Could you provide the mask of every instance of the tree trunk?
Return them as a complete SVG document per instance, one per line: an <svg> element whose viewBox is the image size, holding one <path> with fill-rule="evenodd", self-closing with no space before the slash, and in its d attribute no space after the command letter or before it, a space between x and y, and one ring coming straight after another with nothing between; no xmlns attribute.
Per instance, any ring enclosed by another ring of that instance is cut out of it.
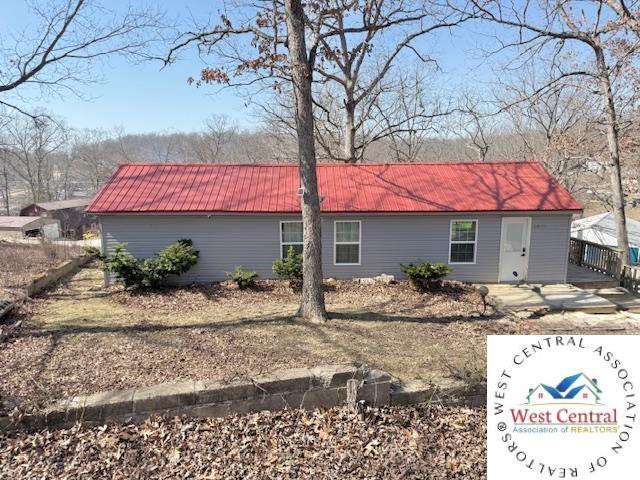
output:
<svg viewBox="0 0 640 480"><path fill-rule="evenodd" d="M10 214L10 199L9 182L7 166L5 161L3 161L2 169L3 187L3 197L5 205L6 215L9 216Z"/></svg>
<svg viewBox="0 0 640 480"><path fill-rule="evenodd" d="M618 122L608 69L602 48L597 45L594 49L597 65L599 82L607 120L606 125L609 156L610 162L609 166L611 178L612 200L616 226L618 248L622 250L622 265L629 265L629 245L626 224L625 203L622 182L622 177L619 150L619 141Z"/></svg>
<svg viewBox="0 0 640 480"><path fill-rule="evenodd" d="M346 163L357 163L355 141L356 137L355 118L355 104L351 96L348 95L345 104L345 126L343 150L344 159Z"/></svg>
<svg viewBox="0 0 640 480"><path fill-rule="evenodd" d="M318 192L314 135L314 122L312 110L312 72L307 55L305 39L304 11L300 0L286 0L288 43L287 47L290 53L291 71L296 112L296 125L299 160L300 183L302 188L301 203L304 236L303 251L303 285L299 315L313 321L323 321L327 318L322 287L321 238L321 227L320 204Z"/></svg>

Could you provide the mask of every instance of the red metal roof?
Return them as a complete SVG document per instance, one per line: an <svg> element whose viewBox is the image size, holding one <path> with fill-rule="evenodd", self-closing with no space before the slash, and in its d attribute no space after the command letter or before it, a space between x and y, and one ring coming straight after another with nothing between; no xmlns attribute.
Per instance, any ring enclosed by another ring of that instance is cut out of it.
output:
<svg viewBox="0 0 640 480"><path fill-rule="evenodd" d="M466 163L356 164L318 164L319 194L324 197L321 208L325 213L374 213L508 211L577 211L583 208L539 163L531 162ZM86 211L98 214L152 212L175 213L183 212L230 213L300 213L298 192L299 180L297 164L147 164L122 164L92 201Z"/></svg>

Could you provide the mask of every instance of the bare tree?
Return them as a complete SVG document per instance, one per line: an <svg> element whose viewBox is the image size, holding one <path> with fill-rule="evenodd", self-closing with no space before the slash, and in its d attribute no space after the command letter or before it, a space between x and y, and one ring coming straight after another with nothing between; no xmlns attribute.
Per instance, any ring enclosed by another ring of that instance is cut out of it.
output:
<svg viewBox="0 0 640 480"><path fill-rule="evenodd" d="M6 210L6 215L10 215L11 209L10 202L11 204L11 196L9 178L8 146L4 133L4 128L9 120L1 116L0 117L0 180L2 183L0 186L2 189L2 196L5 212Z"/></svg>
<svg viewBox="0 0 640 480"><path fill-rule="evenodd" d="M161 27L161 17L147 9L136 10L130 6L122 15L115 14L96 0L57 0L29 2L33 15L38 19L38 25L32 25L23 32L15 36L13 46L0 39L0 105L35 118L35 113L20 105L20 94L32 94L45 95L53 93L70 92L78 94L77 86L96 80L97 62L111 55L146 56L151 45L151 32Z"/></svg>
<svg viewBox="0 0 640 480"><path fill-rule="evenodd" d="M113 154L113 150L109 148L111 136L109 132L101 129L92 129L75 132L70 154L74 164L77 166L78 177L88 182L91 186L92 191L97 191L105 180L111 175L112 171L118 162L117 156Z"/></svg>
<svg viewBox="0 0 640 480"><path fill-rule="evenodd" d="M589 88L571 81L559 82L535 95L540 89L540 85L547 85L556 75L551 66L542 62L535 68L524 68L511 78L502 83L503 91L500 103L511 119L513 129L520 139L525 150L530 157L544 163L551 173L572 193L593 192L592 184L594 178L604 181L600 176L605 170L598 165L604 165L603 159L606 155L606 148L601 147L607 142L596 121L598 116L596 105L597 98ZM612 206L608 200L607 205Z"/></svg>
<svg viewBox="0 0 640 480"><path fill-rule="evenodd" d="M436 121L440 117L452 113L453 109L447 105L445 106L439 96L428 93L430 85L426 77L420 70L416 70L400 76L395 86L394 96L391 103L376 103L374 107L380 119L380 133L372 136L376 141L385 140L389 148L391 157L396 162L414 162L419 158L424 147L427 137L439 133L439 126ZM430 111L425 107L428 102Z"/></svg>
<svg viewBox="0 0 640 480"><path fill-rule="evenodd" d="M316 67L320 83L335 86L339 96L329 100L328 106L319 101L315 104L329 116L331 106L339 103L344 117L342 122L325 122L327 132L319 137L325 152L333 159L348 162L356 162L363 158L366 147L377 140L397 133L402 134L411 128L407 124L414 119L437 114L423 105L420 98L405 113L409 115L396 123L378 122L375 113L379 113L378 105L386 103L382 98L388 94L394 94L401 88L399 82L408 80L401 72L393 72L394 64L407 52L413 55L423 63L422 68L426 69L427 64L435 65L435 60L428 55L423 48L416 47L417 39L439 31L452 28L464 21L464 16L440 7L437 3L407 0L372 0L366 1L334 0L327 2L330 13L323 18L322 27L327 33L320 41L323 57ZM334 152L329 142L322 140L334 125L339 125L338 135L341 140L341 153ZM326 90L328 97L333 96L330 88Z"/></svg>
<svg viewBox="0 0 640 480"><path fill-rule="evenodd" d="M287 34L287 47L290 57L290 67L296 110L296 127L298 146L302 205L303 237L303 286L300 315L317 320L324 320L326 316L322 286L321 231L320 201L318 191L314 134L313 102L312 91L313 72L317 43L308 52L306 44L305 12L301 0L285 0L285 7Z"/></svg>
<svg viewBox="0 0 640 480"><path fill-rule="evenodd" d="M193 140L192 148L197 159L203 163L216 163L221 159L224 151L234 139L238 132L237 126L227 115L216 115L214 114L205 121L205 128L203 132L196 135Z"/></svg>
<svg viewBox="0 0 640 480"><path fill-rule="evenodd" d="M634 18L609 6L624 4L615 0L593 0L589 2L593 8L585 9L576 0L545 0L535 4L527 4L528 8L523 9L519 2L496 0L485 1L469 0L459 9L476 18L501 25L513 30L514 34L511 38L498 38L501 52L512 47L517 50L519 60L529 61L542 55L548 56L558 74L534 93L534 97L568 78L581 79L597 91L602 104L602 123L605 128L608 150L607 160L611 184L613 211L615 215L618 246L622 251L622 260L625 265L629 263L625 207L620 158L619 114L617 110L614 89L616 74L629 65L637 48L637 39L629 42L624 23L625 19L631 29L638 25Z"/></svg>
<svg viewBox="0 0 640 480"><path fill-rule="evenodd" d="M303 256L303 285L299 315L314 321L325 321L326 314L322 284L320 199L318 193L314 136L313 100L312 91L313 73L322 34L320 30L324 16L317 13L315 23L309 24L306 20L309 15L317 12L319 8L315 3L304 8L300 0L264 0L244 9L234 9L238 12L251 10L249 18L235 21L223 14L218 25L185 34L170 51L165 61L171 63L177 51L192 44L197 45L201 51L216 55L217 59L233 69L232 75L237 78L248 78L249 82L268 81L271 85L280 78L291 82L293 98L296 108L295 116L301 189L300 194L304 237ZM199 83L231 83L230 73L223 67L212 68L206 67L201 71ZM231 39L243 43L244 50L238 45L234 45ZM307 35L311 39L307 45Z"/></svg>
<svg viewBox="0 0 640 480"><path fill-rule="evenodd" d="M0 144L0 181L2 182L0 186L2 190L2 197L5 211L6 215L10 215L11 211L11 196L9 176L9 172L8 153L6 149Z"/></svg>
<svg viewBox="0 0 640 480"><path fill-rule="evenodd" d="M474 153L475 159L482 162L486 161L492 146L493 139L495 132L495 113L490 112L489 110L477 96L465 90L461 95L457 114L455 117L456 122L454 128L454 133L465 141L467 149L471 149Z"/></svg>
<svg viewBox="0 0 640 480"><path fill-rule="evenodd" d="M320 32L319 59L315 64L314 101L316 120L316 140L325 158L350 163L361 161L365 156L367 148L376 142L397 136L400 143L407 134L416 134L420 128L429 131L433 118L449 113L439 109L439 104L428 105L426 96L422 98L415 95L402 99L397 92L409 88L409 82L417 77L406 70L396 69L398 61L409 61L409 55L417 58L420 63L417 68L423 82L428 70L432 75L437 69L436 61L426 53L426 48L415 46L421 37L458 26L464 21L464 15L449 10L434 2L428 3L415 0L326 0L318 3L318 8L308 13L307 22L312 28L315 24ZM277 121L293 130L290 113L293 107L287 95L279 95L280 91L288 94L286 82L278 85L273 99L262 106L270 122ZM400 107L405 102L404 116L395 116L391 123L383 107Z"/></svg>
<svg viewBox="0 0 640 480"><path fill-rule="evenodd" d="M63 154L63 148L68 140L68 133L66 127L61 122L52 120L49 115L37 115L41 117L35 120L25 117L16 116L12 122L5 129L7 142L11 146L7 149L9 166L14 173L27 187L30 193L30 199L34 202L50 200L58 197L57 187L67 183L68 173L67 156Z"/></svg>

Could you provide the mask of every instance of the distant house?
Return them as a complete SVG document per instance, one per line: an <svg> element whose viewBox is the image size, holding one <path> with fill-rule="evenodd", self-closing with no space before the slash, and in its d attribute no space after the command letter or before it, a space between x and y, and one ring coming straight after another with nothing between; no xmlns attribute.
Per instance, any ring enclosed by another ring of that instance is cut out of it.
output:
<svg viewBox="0 0 640 480"><path fill-rule="evenodd" d="M85 214L85 210L91 199L88 198L33 203L23 208L20 212L20 216L41 216L56 219L60 221L61 232L64 237L78 239L86 232L96 229L97 225L97 217Z"/></svg>
<svg viewBox="0 0 640 480"><path fill-rule="evenodd" d="M572 237L598 244L611 247L617 247L617 229L613 212L607 212L601 214L585 217L572 222L571 232ZM629 256L632 264L636 264L640 263L640 222L627 217L626 222L630 249L629 250ZM586 251L587 259L589 258L589 251Z"/></svg>
<svg viewBox="0 0 640 480"><path fill-rule="evenodd" d="M454 269L449 278L473 282L566 282L571 217L583 207L537 162L482 163L370 164L320 164L317 168L322 217L323 271L326 277L347 279L387 273L402 277L399 264L421 260L446 263ZM125 164L120 166L86 210L100 219L103 251L109 252L119 243L127 243L128 252L137 257L148 257L179 238L191 238L200 253L199 264L175 280L182 282L206 282L223 280L238 265L257 271L261 278L273 278L272 262L286 253L290 247L301 252L303 239L300 204L299 174L297 165L152 164Z"/></svg>
<svg viewBox="0 0 640 480"><path fill-rule="evenodd" d="M0 239L20 239L26 237L41 237L49 239L55 239L60 237L60 222L54 219L39 217L9 216L0 216Z"/></svg>

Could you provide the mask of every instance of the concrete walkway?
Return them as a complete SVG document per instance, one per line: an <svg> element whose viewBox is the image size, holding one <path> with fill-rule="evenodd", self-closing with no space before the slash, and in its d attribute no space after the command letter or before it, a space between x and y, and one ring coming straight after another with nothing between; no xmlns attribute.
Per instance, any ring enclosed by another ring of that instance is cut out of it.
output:
<svg viewBox="0 0 640 480"><path fill-rule="evenodd" d="M615 304L619 310L622 310L634 313L640 313L640 296L629 292L628 290L622 287L616 287L612 288L603 288L590 290L586 290Z"/></svg>
<svg viewBox="0 0 640 480"><path fill-rule="evenodd" d="M543 313L549 311L578 311L595 314L613 313L619 310L628 310L634 312L640 312L640 297L631 294L622 287L591 290L586 290L567 284L554 284L550 285L528 284L519 285L505 284L488 285L489 295L499 308L517 311L533 311Z"/></svg>
<svg viewBox="0 0 640 480"><path fill-rule="evenodd" d="M631 334L636 335L640 334L640 314L620 311L612 314L606 314L594 315L589 313L577 311L553 312L536 319L534 324L541 328L546 332L593 334Z"/></svg>

